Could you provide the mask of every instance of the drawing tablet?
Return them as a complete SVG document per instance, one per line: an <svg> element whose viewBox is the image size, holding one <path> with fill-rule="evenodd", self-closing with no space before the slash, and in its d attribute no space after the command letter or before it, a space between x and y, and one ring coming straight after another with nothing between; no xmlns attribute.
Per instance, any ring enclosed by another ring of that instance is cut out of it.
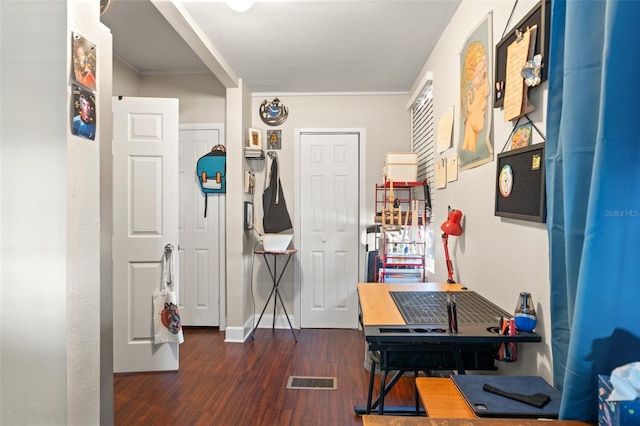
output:
<svg viewBox="0 0 640 426"><path fill-rule="evenodd" d="M471 409L477 417L550 418L558 418L561 396L560 392L547 383L542 377L534 376L507 376L485 375L453 375L451 378ZM483 386L485 383L504 391L529 395L540 393L550 395L550 401L544 406L540 408L483 390Z"/></svg>

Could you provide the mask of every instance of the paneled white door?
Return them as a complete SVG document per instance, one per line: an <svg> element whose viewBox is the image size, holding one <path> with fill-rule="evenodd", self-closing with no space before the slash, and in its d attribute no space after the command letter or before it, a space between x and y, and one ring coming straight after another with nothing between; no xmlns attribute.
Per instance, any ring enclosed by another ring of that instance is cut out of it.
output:
<svg viewBox="0 0 640 426"><path fill-rule="evenodd" d="M306 328L357 328L358 305L357 300L359 229L359 135L355 133L302 133L300 140L300 207L301 211L299 256L300 260L301 312L301 327Z"/></svg>
<svg viewBox="0 0 640 426"><path fill-rule="evenodd" d="M170 243L178 247L178 99L172 99L123 97L113 99L113 300L114 372L132 372L177 370L179 366L178 345L166 343L157 345L153 344L152 293L160 289L162 272L162 259L165 245Z"/></svg>
<svg viewBox="0 0 640 426"><path fill-rule="evenodd" d="M201 190L196 171L197 160L218 144L224 145L224 128L222 124L216 125L181 125L179 147L179 233L180 249L179 253L180 275L180 309L183 326L220 326L220 291L224 289L225 275L225 194L207 194L207 212L205 218L205 195Z"/></svg>

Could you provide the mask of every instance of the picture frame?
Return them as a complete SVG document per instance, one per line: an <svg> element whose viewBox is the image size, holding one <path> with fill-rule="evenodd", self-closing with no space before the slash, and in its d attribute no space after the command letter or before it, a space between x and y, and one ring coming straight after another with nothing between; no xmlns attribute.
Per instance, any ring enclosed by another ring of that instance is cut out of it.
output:
<svg viewBox="0 0 640 426"><path fill-rule="evenodd" d="M253 128L249 128L249 147L258 149L262 149L262 145L261 130Z"/></svg>
<svg viewBox="0 0 640 426"><path fill-rule="evenodd" d="M267 130L267 136L266 141L268 150L280 150L282 146L281 145L281 137L282 131L280 130Z"/></svg>
<svg viewBox="0 0 640 426"><path fill-rule="evenodd" d="M249 230L253 229L253 205L251 202L245 201L244 204L244 228L245 230Z"/></svg>
<svg viewBox="0 0 640 426"><path fill-rule="evenodd" d="M510 143L511 150L522 148L526 147L531 145L533 127L531 122L527 122L516 126L511 134Z"/></svg>
<svg viewBox="0 0 640 426"><path fill-rule="evenodd" d="M545 162L545 142L498 154L497 159L495 186L495 216L542 223L546 222Z"/></svg>

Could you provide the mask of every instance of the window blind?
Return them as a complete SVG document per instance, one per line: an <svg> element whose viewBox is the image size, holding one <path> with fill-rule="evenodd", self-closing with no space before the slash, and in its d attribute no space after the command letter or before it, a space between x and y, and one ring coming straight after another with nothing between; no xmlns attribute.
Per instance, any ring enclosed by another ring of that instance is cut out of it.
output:
<svg viewBox="0 0 640 426"><path fill-rule="evenodd" d="M411 108L411 141L412 151L418 153L418 180L421 181L427 179L430 189L430 193L432 205L434 201L435 163L434 159L435 153L435 138L434 121L433 100L431 94L430 85L423 95L414 104Z"/></svg>

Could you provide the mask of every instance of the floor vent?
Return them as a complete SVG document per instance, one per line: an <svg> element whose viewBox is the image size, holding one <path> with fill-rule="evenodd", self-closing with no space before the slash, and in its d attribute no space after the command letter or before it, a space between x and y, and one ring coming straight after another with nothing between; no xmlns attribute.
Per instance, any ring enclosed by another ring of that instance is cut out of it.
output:
<svg viewBox="0 0 640 426"><path fill-rule="evenodd" d="M320 377L290 376L287 385L287 389L303 389L326 390L337 390L337 378L333 377Z"/></svg>

